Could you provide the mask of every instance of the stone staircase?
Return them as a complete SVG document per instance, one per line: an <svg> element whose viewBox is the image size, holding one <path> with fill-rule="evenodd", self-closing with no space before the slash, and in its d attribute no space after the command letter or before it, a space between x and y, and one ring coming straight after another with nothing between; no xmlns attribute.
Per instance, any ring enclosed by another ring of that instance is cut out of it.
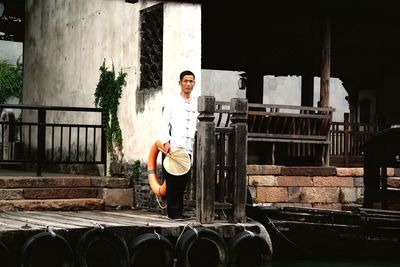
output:
<svg viewBox="0 0 400 267"><path fill-rule="evenodd" d="M0 176L0 211L28 211L51 210L55 211L88 210L96 210L128 208L132 208L133 204L133 189L129 178L102 177L80 176L71 176L56 174L58 175L47 175L43 177L29 176Z"/></svg>

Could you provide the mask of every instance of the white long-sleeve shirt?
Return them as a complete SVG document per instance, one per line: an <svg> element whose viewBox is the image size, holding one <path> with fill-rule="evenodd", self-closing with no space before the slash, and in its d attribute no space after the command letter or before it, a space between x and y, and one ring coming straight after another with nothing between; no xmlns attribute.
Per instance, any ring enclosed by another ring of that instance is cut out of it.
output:
<svg viewBox="0 0 400 267"><path fill-rule="evenodd" d="M193 147L198 113L197 110L197 97L192 97L188 100L185 100L180 94L168 97L164 106L161 123L160 136L160 140L163 144L170 142L171 149L184 148L191 156L193 153Z"/></svg>

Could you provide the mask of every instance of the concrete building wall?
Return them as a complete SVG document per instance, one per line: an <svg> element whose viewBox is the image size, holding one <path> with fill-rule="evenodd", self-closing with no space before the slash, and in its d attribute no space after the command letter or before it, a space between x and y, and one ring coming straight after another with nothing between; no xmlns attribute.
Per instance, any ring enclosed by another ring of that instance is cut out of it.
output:
<svg viewBox="0 0 400 267"><path fill-rule="evenodd" d="M271 75L268 75L264 77L264 88L263 103L268 104L301 105L301 76L280 76L276 77ZM346 90L343 86L341 80L337 78L330 78L330 106L336 109L333 115L333 121L338 122L344 122L344 113L349 113L349 104L346 98L348 94ZM314 107L316 107L320 97L320 77L314 77Z"/></svg>
<svg viewBox="0 0 400 267"><path fill-rule="evenodd" d="M200 5L169 2L164 4L163 89L150 95L146 100L144 110L139 112L136 109L140 70L140 40L140 10L159 3L155 1L140 1L135 4L127 3L123 0L100 0L82 1L70 0L58 1L44 0L40 1L26 0L26 20L23 100L24 104L75 106L94 107L94 92L100 76L99 68L105 58L107 67L114 64L116 72L122 68L127 74L127 85L124 89L119 108L119 118L123 135L125 160L137 160L146 161L151 144L158 138L158 127L164 95L179 92L178 80L180 71L190 69L195 72L197 81L195 94L200 94L201 82L201 12ZM91 123L97 120L96 116L77 115L73 117L82 123ZM49 118L48 121L54 120L59 122L71 117L60 113Z"/></svg>
<svg viewBox="0 0 400 267"><path fill-rule="evenodd" d="M238 90L238 81L240 77L239 74L244 72L234 71L226 71L218 70L202 69L202 87L201 94L215 96L217 101L230 101L231 98L246 98L246 90Z"/></svg>
<svg viewBox="0 0 400 267"><path fill-rule="evenodd" d="M93 95L99 76L99 68L105 58L110 67L113 61L117 71L122 67L128 70L133 69L129 74L134 73L135 63L131 56L121 56L134 53L137 49L134 43L129 44L137 29L137 18L134 6L126 4L122 1L73 1L69 0L63 1L27 1L25 48L26 55L25 66L25 77L24 100L25 104L35 103L54 105L93 106L94 99ZM132 75L127 79L132 79Z"/></svg>
<svg viewBox="0 0 400 267"><path fill-rule="evenodd" d="M21 60L19 61L22 62L23 47L23 43L19 42L14 42L10 41L0 40L0 59L1 61L5 61L11 64L16 64L17 60Z"/></svg>
<svg viewBox="0 0 400 267"><path fill-rule="evenodd" d="M125 154L127 159L138 159L147 162L148 153L151 146L159 137L159 123L165 96L180 93L180 88L178 83L180 72L187 69L191 70L195 73L197 82L193 94L200 95L201 86L201 9L199 5L170 2L165 2L164 7L163 52L163 81L162 90L158 93L152 94L146 101L144 111L139 113L135 112L135 94L138 87L138 79L132 90L128 90L121 101L120 112L121 124L124 140L124 146Z"/></svg>

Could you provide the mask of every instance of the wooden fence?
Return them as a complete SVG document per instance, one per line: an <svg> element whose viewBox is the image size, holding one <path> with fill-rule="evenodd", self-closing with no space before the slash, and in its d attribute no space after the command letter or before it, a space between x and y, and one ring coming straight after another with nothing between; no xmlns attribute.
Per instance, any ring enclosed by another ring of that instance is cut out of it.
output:
<svg viewBox="0 0 400 267"><path fill-rule="evenodd" d="M353 123L349 122L349 113L344 113L344 122L332 122L330 133L331 144L330 149L330 158L332 165L341 166L363 166L363 147L366 141L367 140L378 132L379 128L377 124L361 123Z"/></svg>
<svg viewBox="0 0 400 267"><path fill-rule="evenodd" d="M190 195L192 200L196 202L196 219L202 223L212 223L215 218L217 208L227 212L228 220L232 222L246 222L246 217L245 210L247 189L246 178L247 156L247 100L235 98L230 101L230 107L229 112L224 112L220 108L216 110L216 102L214 97L210 96L201 96L199 99L198 110L199 111L195 149L194 178L191 185L192 191ZM215 113L220 114L227 114L229 122L225 122L224 126L214 120L216 120Z"/></svg>
<svg viewBox="0 0 400 267"><path fill-rule="evenodd" d="M377 124L365 123L351 123L349 120L349 113L344 113L344 122L331 122L329 136L327 142L329 145L329 155L330 165L335 166L363 166L363 144L380 130ZM281 152L301 163L302 157L306 158L309 157L316 157L318 151L311 144L294 144L281 151ZM229 102L217 101L215 114L216 114L215 122L218 127L227 127L230 122L230 115ZM255 124L254 120L250 119L254 111L249 111L248 127L249 137ZM257 104L248 103L249 109L257 107ZM261 129L261 122L256 125ZM304 161L309 164L314 160ZM265 105L273 107L278 105ZM270 164L273 164L273 160L270 160ZM299 109L306 108L298 106ZM296 116L305 116L303 114ZM278 126L282 128L283 124ZM287 164L291 164L294 162L290 162Z"/></svg>

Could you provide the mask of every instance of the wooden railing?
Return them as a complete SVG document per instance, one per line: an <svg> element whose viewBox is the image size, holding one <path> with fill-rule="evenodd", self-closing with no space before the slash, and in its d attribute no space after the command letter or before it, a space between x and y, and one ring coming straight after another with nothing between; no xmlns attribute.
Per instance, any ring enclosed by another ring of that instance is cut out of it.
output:
<svg viewBox="0 0 400 267"><path fill-rule="evenodd" d="M281 144L285 144L287 148L285 155L294 158L298 158L315 150L313 157L314 159L314 164L326 166L329 165L329 131L332 118L333 108L311 107L288 105L264 104L249 104L248 121L248 141L253 142L262 142L271 144L269 152L272 157L271 163L275 165L275 154L277 154L275 147Z"/></svg>
<svg viewBox="0 0 400 267"><path fill-rule="evenodd" d="M195 189L191 196L196 203L196 219L202 223L211 223L215 220L216 209L221 208L225 210L229 213L227 219L232 222L246 222L245 206L246 202L247 187L246 178L247 156L247 100L235 98L230 101L230 107L229 112L224 112L216 106L215 98L211 96L203 96L199 98L198 111L199 111L195 149L194 176L191 188ZM215 122L216 119L215 114L229 114L229 127L228 122L223 126L215 126L221 124Z"/></svg>
<svg viewBox="0 0 400 267"><path fill-rule="evenodd" d="M363 162L363 147L365 143L369 138L373 136L378 132L379 128L377 124L361 123L353 123L349 122L349 114L345 112L344 117L344 122L332 122L330 133L331 144L330 149L330 157L332 162L339 166L362 166Z"/></svg>
<svg viewBox="0 0 400 267"><path fill-rule="evenodd" d="M380 130L377 124L365 123L351 123L349 120L349 113L344 113L344 122L331 122L329 135L326 141L329 146L329 155L330 165L339 166L362 166L363 162L363 144ZM215 122L217 126L228 127L230 120L229 102L216 101L217 108L215 113L216 115ZM295 158L300 159L303 155L304 157L311 156L315 157L317 152L314 147L306 144L298 144L289 146L285 152L290 156L296 156ZM250 138L252 132L256 131L253 129L262 129L263 123L267 123L267 119L260 120L256 123L250 116L254 113L258 114L258 111L249 111L248 130ZM257 104L253 104L249 103L249 109L257 107ZM310 116L305 112L298 116ZM284 124L283 124L276 126L285 129ZM265 105L272 108L278 105ZM310 108L313 109L317 109L318 112L318 108Z"/></svg>
<svg viewBox="0 0 400 267"><path fill-rule="evenodd" d="M264 144L268 144L263 151L264 154L268 154L268 164L275 164L276 153L280 155L278 165L284 162L288 165L288 159L293 159L315 165L329 165L329 149L330 140L329 131L332 119L333 108L309 107L289 105L265 104L248 103L248 141L264 148ZM218 126L227 126L230 118L229 108L227 108L228 102L217 102L217 115L216 122Z"/></svg>

